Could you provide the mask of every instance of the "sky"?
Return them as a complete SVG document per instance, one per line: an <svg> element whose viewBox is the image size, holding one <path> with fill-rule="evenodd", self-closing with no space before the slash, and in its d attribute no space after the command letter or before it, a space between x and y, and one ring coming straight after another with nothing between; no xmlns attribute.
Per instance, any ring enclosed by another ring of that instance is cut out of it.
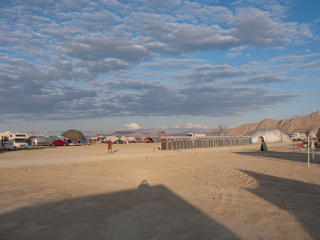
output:
<svg viewBox="0 0 320 240"><path fill-rule="evenodd" d="M237 0L233 1L131 0L1 0L0 8L0 131L24 132L37 134L56 135L70 129L77 129L86 135L105 134L121 130L162 130L170 133L189 130L214 129L220 126L230 128L261 121L267 118L279 120L310 114L320 109L319 93L320 85L320 0L314 0Z"/></svg>

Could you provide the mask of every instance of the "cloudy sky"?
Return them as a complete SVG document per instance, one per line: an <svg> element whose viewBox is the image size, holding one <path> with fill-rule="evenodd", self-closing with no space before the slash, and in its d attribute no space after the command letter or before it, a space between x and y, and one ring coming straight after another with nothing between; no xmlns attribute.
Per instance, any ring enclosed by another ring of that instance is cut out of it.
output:
<svg viewBox="0 0 320 240"><path fill-rule="evenodd" d="M69 129L77 129L87 133L110 133L117 130L162 129L172 132L187 129L211 129L220 126L235 127L269 118L279 120L309 114L320 109L319 95L320 83L320 28L320 0L299 0L287 1L277 0L195 1L173 0L3 0L0 4L0 131L18 131L38 133L57 134Z"/></svg>

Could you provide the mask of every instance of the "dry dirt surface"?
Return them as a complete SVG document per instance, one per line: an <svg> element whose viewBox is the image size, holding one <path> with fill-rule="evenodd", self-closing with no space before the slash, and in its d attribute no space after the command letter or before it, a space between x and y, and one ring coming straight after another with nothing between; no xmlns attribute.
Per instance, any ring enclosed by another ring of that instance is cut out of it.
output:
<svg viewBox="0 0 320 240"><path fill-rule="evenodd" d="M5 152L0 154L0 239L12 240L29 239L182 239L320 239L320 154L316 152L309 168L307 162L308 158L306 150L290 144L267 144L269 152L260 152L260 145L253 145L172 151L158 151L158 144L142 144L114 145L114 153L108 154L106 145L55 147L30 148L24 151Z"/></svg>

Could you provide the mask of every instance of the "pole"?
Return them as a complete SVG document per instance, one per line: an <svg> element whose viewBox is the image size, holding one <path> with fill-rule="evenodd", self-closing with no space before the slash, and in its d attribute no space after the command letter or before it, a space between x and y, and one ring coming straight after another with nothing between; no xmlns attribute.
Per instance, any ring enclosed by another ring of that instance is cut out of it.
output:
<svg viewBox="0 0 320 240"><path fill-rule="evenodd" d="M311 147L312 159L314 162L314 142L312 137L311 139Z"/></svg>
<svg viewBox="0 0 320 240"><path fill-rule="evenodd" d="M167 136L166 139L166 150L169 150L169 141L168 143L169 140Z"/></svg>
<svg viewBox="0 0 320 240"><path fill-rule="evenodd" d="M192 142L194 150L194 155L196 155L196 139L193 135L191 139L192 139Z"/></svg>
<svg viewBox="0 0 320 240"><path fill-rule="evenodd" d="M308 146L308 167L310 167L310 158L309 154L310 156L309 151L309 136L308 139L308 144L307 142Z"/></svg>
<svg viewBox="0 0 320 240"><path fill-rule="evenodd" d="M294 140L292 140L293 144L293 151L294 149Z"/></svg>

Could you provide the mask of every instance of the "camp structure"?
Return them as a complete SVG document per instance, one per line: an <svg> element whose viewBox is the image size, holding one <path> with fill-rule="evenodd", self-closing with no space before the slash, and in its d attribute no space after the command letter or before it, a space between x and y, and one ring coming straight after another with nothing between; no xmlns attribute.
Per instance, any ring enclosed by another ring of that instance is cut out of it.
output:
<svg viewBox="0 0 320 240"><path fill-rule="evenodd" d="M313 138L314 139L320 139L320 125L318 125L318 126L312 129L309 133L309 137Z"/></svg>
<svg viewBox="0 0 320 240"><path fill-rule="evenodd" d="M86 142L86 138L80 131L76 130L69 130L65 131L65 132L61 134L61 136L67 139L71 139L70 140L72 144L77 144L81 143L85 144Z"/></svg>
<svg viewBox="0 0 320 240"><path fill-rule="evenodd" d="M121 140L125 142L127 145L129 142L129 141L127 137L120 135L118 135L119 140Z"/></svg>
<svg viewBox="0 0 320 240"><path fill-rule="evenodd" d="M108 142L110 140L112 142L116 142L114 141L119 140L119 138L115 136L107 136L107 137L104 141L104 142Z"/></svg>
<svg viewBox="0 0 320 240"><path fill-rule="evenodd" d="M106 139L106 135L99 134L98 136L98 133L96 137L91 137L89 140L91 144L100 143L105 142Z"/></svg>
<svg viewBox="0 0 320 240"><path fill-rule="evenodd" d="M288 135L281 131L276 129L259 129L252 131L247 134L244 135L252 138L252 143L260 143L261 141L261 137L263 137L266 143L267 142L277 143L284 142L292 142L291 138Z"/></svg>
<svg viewBox="0 0 320 240"><path fill-rule="evenodd" d="M132 137L128 137L127 139L129 143L133 143L137 142L136 138L131 136Z"/></svg>

